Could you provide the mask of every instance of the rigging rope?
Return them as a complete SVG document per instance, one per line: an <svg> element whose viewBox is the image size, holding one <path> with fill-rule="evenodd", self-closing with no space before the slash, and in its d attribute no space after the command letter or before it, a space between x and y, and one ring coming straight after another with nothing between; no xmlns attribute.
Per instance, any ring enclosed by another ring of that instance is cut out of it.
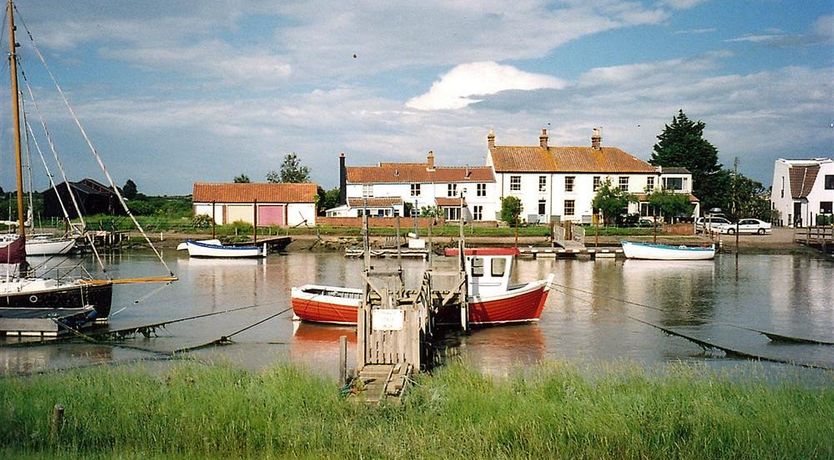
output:
<svg viewBox="0 0 834 460"><path fill-rule="evenodd" d="M104 164L100 156L95 148L66 96L54 75L51 71L42 54L37 46L33 36L24 20L21 17L20 22L24 28L35 52L51 79L72 117L88 146L91 152L108 181L123 208L132 221L135 226L140 232L161 263L169 272L171 276L175 276L173 272L165 261L161 253L157 250L144 230L132 213L126 203L122 195Z"/></svg>
<svg viewBox="0 0 834 460"><path fill-rule="evenodd" d="M88 242L93 251L96 260L102 271L107 271L91 236L86 230L86 224L76 198L72 190L68 179L61 163L51 135L37 103L28 80L24 72L22 71L23 80L28 91L37 115L39 116L42 128L59 169L76 212L81 222L83 235ZM57 197L66 221L71 224L71 220L69 216L51 172L43 155L36 137L30 124L27 121L26 128L30 133L43 164L52 187Z"/></svg>

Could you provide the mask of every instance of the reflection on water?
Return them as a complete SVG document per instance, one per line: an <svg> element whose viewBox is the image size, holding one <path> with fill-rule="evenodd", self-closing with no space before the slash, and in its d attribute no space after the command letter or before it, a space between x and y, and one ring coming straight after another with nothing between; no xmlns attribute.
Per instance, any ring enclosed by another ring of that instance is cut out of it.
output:
<svg viewBox="0 0 834 460"><path fill-rule="evenodd" d="M736 326L834 341L834 302L831 285L834 275L834 265L828 261L793 255L740 256L720 257L713 261L586 261L553 259L519 260L512 281L516 283L545 278L550 271L556 274L556 284L539 323L476 330L458 338L457 352L484 371L500 374L547 359L567 359L585 362L624 360L650 364L681 360L741 364L746 361L713 358L722 356L640 322L636 318L755 355L834 367L834 347L774 344L762 335ZM110 327L116 329L244 307L239 311L167 325L150 338L139 336L121 344L157 353L202 344L242 330L263 319L283 311L278 317L234 335L232 345L199 350L193 354L202 359L219 359L254 369L288 361L334 376L338 373L339 336L347 335L350 366L355 360L355 332L350 328L299 323L291 320L289 288L310 283L361 287L362 260L346 259L338 254L295 253L258 260L191 259L167 253L169 263L181 280L163 288L148 285L118 286L115 291L113 312L125 309L111 317ZM26 372L106 362L120 362L151 354L118 346L63 343L45 346L0 348L0 362L5 373ZM129 253L112 258L114 278L147 275L155 261L147 254ZM402 260L407 287L418 286L426 261ZM395 269L397 260L387 259L372 262L380 269ZM452 259L436 258L439 269L454 267Z"/></svg>

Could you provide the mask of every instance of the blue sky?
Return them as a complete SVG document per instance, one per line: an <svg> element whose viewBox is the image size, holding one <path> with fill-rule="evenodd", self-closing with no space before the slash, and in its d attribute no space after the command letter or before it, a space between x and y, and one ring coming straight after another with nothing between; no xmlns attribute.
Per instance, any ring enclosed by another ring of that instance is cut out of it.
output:
<svg viewBox="0 0 834 460"><path fill-rule="evenodd" d="M774 159L834 156L834 1L724 0L589 1L424 1L420 2L231 0L204 2L77 0L70 2L18 0L20 57L70 179L89 177L103 180L24 33L23 20L119 186L129 178L146 194L188 194L194 181L230 181L241 172L260 182L269 170L278 170L285 153L296 152L311 169L313 180L328 189L338 185L338 152L345 152L351 165L365 165L383 161L424 161L427 150L433 150L440 165L480 165L485 161L487 132L494 128L498 145L536 145L540 128L549 128L551 145L589 145L592 127L603 127L603 144L620 148L647 160L658 135L679 109L708 125L704 136L719 149L721 163L730 168L737 156L741 172L769 186ZM4 152L10 143L8 90L2 95L0 135ZM34 150L35 188L43 190L49 184ZM12 168L0 165L0 185L7 190L13 188ZM41 120L29 107L29 122L38 129ZM38 142L51 159L45 138ZM0 79L8 86L8 70Z"/></svg>

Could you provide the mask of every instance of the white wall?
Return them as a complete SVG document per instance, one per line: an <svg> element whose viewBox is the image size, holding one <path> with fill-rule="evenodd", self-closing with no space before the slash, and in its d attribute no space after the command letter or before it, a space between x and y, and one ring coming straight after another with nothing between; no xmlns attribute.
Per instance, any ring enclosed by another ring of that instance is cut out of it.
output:
<svg viewBox="0 0 834 460"><path fill-rule="evenodd" d="M287 223L289 226L293 226L301 224L306 220L306 225L310 226L314 226L316 222L316 208L314 203L289 203L287 206Z"/></svg>
<svg viewBox="0 0 834 460"><path fill-rule="evenodd" d="M800 215L803 226L809 225L815 225L816 217L820 212L820 202L834 202L834 190L825 190L825 175L834 175L834 162L830 159L804 160L791 160L779 159L775 161L771 193L771 200L772 208L780 213L778 224L786 226L793 226L796 219L794 205L797 201L801 203ZM807 166L817 164L821 167L807 199L794 198L791 194L790 173L790 166Z"/></svg>
<svg viewBox="0 0 834 460"><path fill-rule="evenodd" d="M372 190L373 197L400 197L404 202L413 205L416 201L418 209L436 205L436 198L448 198L448 183L421 183L420 194L416 197L411 195L411 183L397 184L389 184L373 184ZM457 196L463 193L467 206L465 213L465 219L471 220L474 206L483 206L482 220L495 220L495 214L500 207L500 203L497 197L497 190L495 182L486 182L486 197L477 197L477 183L471 182L457 183ZM363 196L363 184L347 184L347 196L353 198ZM352 211L351 216L356 214Z"/></svg>

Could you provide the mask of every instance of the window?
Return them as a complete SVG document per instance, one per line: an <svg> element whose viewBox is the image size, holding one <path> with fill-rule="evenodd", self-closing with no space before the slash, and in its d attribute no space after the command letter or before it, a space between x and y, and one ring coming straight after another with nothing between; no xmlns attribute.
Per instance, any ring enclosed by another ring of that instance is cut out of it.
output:
<svg viewBox="0 0 834 460"><path fill-rule="evenodd" d="M412 183L410 187L411 189L411 196L420 196L421 192L421 184L417 183L413 184Z"/></svg>
<svg viewBox="0 0 834 460"><path fill-rule="evenodd" d="M479 277L483 276L484 272L484 259L480 257L472 258L471 268L472 266L471 273L473 277Z"/></svg>
<svg viewBox="0 0 834 460"><path fill-rule="evenodd" d="M653 191L654 187L654 176L651 176L647 177L647 185L646 187L649 192Z"/></svg>
<svg viewBox="0 0 834 460"><path fill-rule="evenodd" d="M781 178L781 198L784 198L785 186L785 178L783 175Z"/></svg>
<svg viewBox="0 0 834 460"><path fill-rule="evenodd" d="M827 190L834 190L834 175L825 175L824 184L824 188Z"/></svg>
<svg viewBox="0 0 834 460"><path fill-rule="evenodd" d="M520 191L521 189L521 176L510 176L510 190L513 191Z"/></svg>
<svg viewBox="0 0 834 460"><path fill-rule="evenodd" d="M500 277L504 275L506 268L506 260L503 258L493 258L491 264L491 275L494 277Z"/></svg>
<svg viewBox="0 0 834 460"><path fill-rule="evenodd" d="M365 197L373 197L373 185L369 184L363 184L362 192L362 196Z"/></svg>
<svg viewBox="0 0 834 460"><path fill-rule="evenodd" d="M480 183L476 185L476 195L479 197L485 197L486 195L486 184L484 183Z"/></svg>
<svg viewBox="0 0 834 460"><path fill-rule="evenodd" d="M834 202L828 201L821 201L820 204L820 213L823 214L832 214L832 203L834 203Z"/></svg>
<svg viewBox="0 0 834 460"><path fill-rule="evenodd" d="M649 203L645 202L643 202L639 204L640 211L639 213L641 217L649 216L649 210L650 208Z"/></svg>
<svg viewBox="0 0 834 460"><path fill-rule="evenodd" d="M597 192L600 186L601 181L601 177L599 176L593 176L593 191L596 192Z"/></svg>
<svg viewBox="0 0 834 460"><path fill-rule="evenodd" d="M483 220L483 206L481 205L477 205L473 207L473 219L477 221Z"/></svg>
<svg viewBox="0 0 834 460"><path fill-rule="evenodd" d="M541 215L545 215L546 213L546 200L539 200L538 203L538 214Z"/></svg>
<svg viewBox="0 0 834 460"><path fill-rule="evenodd" d="M573 192L574 188L575 176L566 176L565 179L565 192Z"/></svg>
<svg viewBox="0 0 834 460"><path fill-rule="evenodd" d="M453 197L457 196L457 184L451 183L447 185L447 197Z"/></svg>
<svg viewBox="0 0 834 460"><path fill-rule="evenodd" d="M680 177L662 177L663 188L667 190L680 191L684 190L684 179Z"/></svg>
<svg viewBox="0 0 834 460"><path fill-rule="evenodd" d="M619 177L619 187L622 191L626 191L627 192L629 188L629 178L630 177L627 176L623 177Z"/></svg>
<svg viewBox="0 0 834 460"><path fill-rule="evenodd" d="M444 208L445 218L450 221L455 221L460 219L460 208L456 207L446 207L448 208Z"/></svg>
<svg viewBox="0 0 834 460"><path fill-rule="evenodd" d="M565 200L564 203L564 215L569 216L573 216L575 213L575 200Z"/></svg>
<svg viewBox="0 0 834 460"><path fill-rule="evenodd" d="M546 192L547 190L547 177L545 176L539 176L538 187L539 192Z"/></svg>

